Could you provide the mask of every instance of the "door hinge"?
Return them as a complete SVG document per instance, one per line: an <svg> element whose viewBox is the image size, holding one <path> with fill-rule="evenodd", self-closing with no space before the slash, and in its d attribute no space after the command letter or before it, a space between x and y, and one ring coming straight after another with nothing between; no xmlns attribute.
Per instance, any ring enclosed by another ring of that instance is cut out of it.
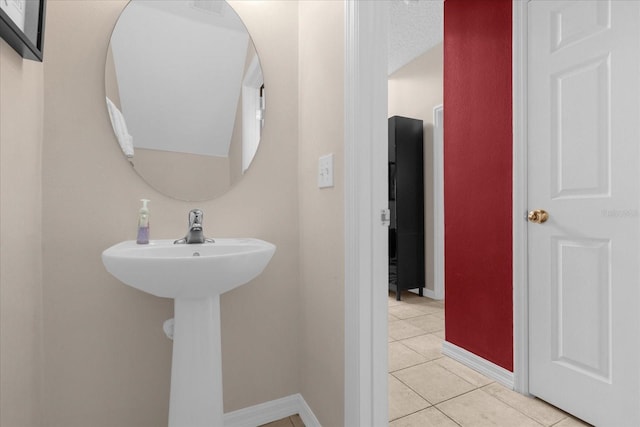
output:
<svg viewBox="0 0 640 427"><path fill-rule="evenodd" d="M380 219L383 226L389 227L390 225L390 210L387 208L383 209L381 209Z"/></svg>

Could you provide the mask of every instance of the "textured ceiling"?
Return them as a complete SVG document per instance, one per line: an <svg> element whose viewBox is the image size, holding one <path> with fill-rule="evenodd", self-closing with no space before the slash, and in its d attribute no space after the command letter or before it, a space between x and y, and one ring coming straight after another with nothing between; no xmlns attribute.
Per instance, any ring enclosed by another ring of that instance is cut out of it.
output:
<svg viewBox="0 0 640 427"><path fill-rule="evenodd" d="M388 70L389 75L442 41L443 37L443 0L390 0L389 15L390 20Z"/></svg>

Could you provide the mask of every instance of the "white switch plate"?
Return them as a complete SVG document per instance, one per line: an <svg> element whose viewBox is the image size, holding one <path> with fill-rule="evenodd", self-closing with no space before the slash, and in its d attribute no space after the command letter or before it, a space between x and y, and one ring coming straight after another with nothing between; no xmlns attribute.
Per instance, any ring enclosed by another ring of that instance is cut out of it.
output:
<svg viewBox="0 0 640 427"><path fill-rule="evenodd" d="M333 153L332 153L319 157L318 182L318 187L323 188L334 187L333 174Z"/></svg>

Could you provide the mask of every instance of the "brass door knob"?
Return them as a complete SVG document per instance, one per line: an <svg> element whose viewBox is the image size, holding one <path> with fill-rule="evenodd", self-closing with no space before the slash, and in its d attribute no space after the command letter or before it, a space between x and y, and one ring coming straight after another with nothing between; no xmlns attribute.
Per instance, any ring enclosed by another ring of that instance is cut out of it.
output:
<svg viewBox="0 0 640 427"><path fill-rule="evenodd" d="M543 223L547 221L549 217L549 214L545 211L541 209L535 209L537 210L530 211L527 218L531 222L539 224Z"/></svg>

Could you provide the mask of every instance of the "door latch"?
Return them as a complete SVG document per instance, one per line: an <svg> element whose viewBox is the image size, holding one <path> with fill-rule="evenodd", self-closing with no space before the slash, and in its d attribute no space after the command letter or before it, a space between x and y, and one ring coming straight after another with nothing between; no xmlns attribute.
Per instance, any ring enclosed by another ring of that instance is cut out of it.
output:
<svg viewBox="0 0 640 427"><path fill-rule="evenodd" d="M390 210L387 208L383 209L381 209L381 213L380 218L382 225L388 227L390 226Z"/></svg>

